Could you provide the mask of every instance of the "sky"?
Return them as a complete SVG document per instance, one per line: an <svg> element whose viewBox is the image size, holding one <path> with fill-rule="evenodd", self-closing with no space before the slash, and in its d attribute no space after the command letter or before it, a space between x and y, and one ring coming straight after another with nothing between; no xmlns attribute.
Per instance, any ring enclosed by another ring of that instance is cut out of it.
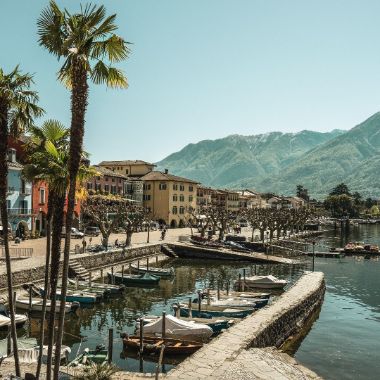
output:
<svg viewBox="0 0 380 380"><path fill-rule="evenodd" d="M380 109L380 1L356 0L158 0L92 0L91 4L105 4L108 14L117 13L118 34L131 43L131 57L119 65L128 77L129 86L128 90L115 90L95 85L90 86L89 105L86 117L85 148L91 155L91 161L95 164L102 160L140 159L155 162L191 143L236 134L251 135L274 131L297 132L306 129L324 132L337 128L350 129ZM70 126L70 94L55 78L61 63L38 45L36 21L42 9L49 4L47 0L0 0L0 67L9 72L17 63L24 72L34 73L35 89L40 93L40 104L46 111L46 118L57 119ZM80 2L75 0L57 0L58 5L67 7L71 12L78 10Z"/></svg>

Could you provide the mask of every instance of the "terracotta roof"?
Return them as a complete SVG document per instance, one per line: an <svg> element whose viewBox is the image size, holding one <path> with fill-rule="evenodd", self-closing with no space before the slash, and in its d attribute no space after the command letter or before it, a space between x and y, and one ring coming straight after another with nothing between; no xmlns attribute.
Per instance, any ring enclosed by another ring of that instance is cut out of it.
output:
<svg viewBox="0 0 380 380"><path fill-rule="evenodd" d="M198 184L199 182L189 179L182 177L176 176L171 174L158 171L152 171L141 177L142 180L149 181L169 181L184 182Z"/></svg>
<svg viewBox="0 0 380 380"><path fill-rule="evenodd" d="M157 165L141 160L122 160L118 161L103 161L99 163L99 166L107 166L122 165L120 166L127 165L148 165L155 166Z"/></svg>
<svg viewBox="0 0 380 380"><path fill-rule="evenodd" d="M124 175L113 171L101 166L96 165L92 167L97 171L103 176L115 177L120 178L127 179L127 176Z"/></svg>

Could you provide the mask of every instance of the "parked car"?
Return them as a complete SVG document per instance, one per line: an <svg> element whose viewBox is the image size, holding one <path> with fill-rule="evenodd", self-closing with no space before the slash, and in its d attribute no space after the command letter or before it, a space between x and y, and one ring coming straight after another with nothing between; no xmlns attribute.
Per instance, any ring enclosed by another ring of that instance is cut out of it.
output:
<svg viewBox="0 0 380 380"><path fill-rule="evenodd" d="M71 229L71 238L75 238L79 239L84 237L84 233L79 231L79 230L73 227ZM66 229L64 226L62 229L62 237L65 237L66 235Z"/></svg>
<svg viewBox="0 0 380 380"><path fill-rule="evenodd" d="M90 226L86 227L84 231L85 235L92 236L99 236L100 232L100 229L97 227L93 226Z"/></svg>

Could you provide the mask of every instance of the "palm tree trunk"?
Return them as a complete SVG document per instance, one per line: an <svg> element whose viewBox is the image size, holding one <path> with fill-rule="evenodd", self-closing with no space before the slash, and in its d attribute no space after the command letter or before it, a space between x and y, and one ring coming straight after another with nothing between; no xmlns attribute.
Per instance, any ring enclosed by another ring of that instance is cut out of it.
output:
<svg viewBox="0 0 380 380"><path fill-rule="evenodd" d="M41 320L41 326L39 336L40 339L38 360L36 374L36 378L39 379L41 370L43 353L44 335L44 326L46 315L47 304L48 294L50 264L51 246L51 225L52 213L53 205L55 201L55 194L51 189L49 192L48 207L47 218L46 233L47 237L46 244L46 251L45 272L44 285L45 293L43 299L42 311Z"/></svg>
<svg viewBox="0 0 380 380"><path fill-rule="evenodd" d="M63 223L65 196L63 195L56 195L54 205L53 203L52 222L52 235L51 254L50 277L50 288L51 310L48 321L48 338L47 345L48 343L47 366L47 380L51 379L52 360L53 356L54 334L55 315L56 303L56 292L59 275L61 250L61 238ZM45 293L48 291L46 288Z"/></svg>
<svg viewBox="0 0 380 380"><path fill-rule="evenodd" d="M71 98L71 120L69 162L69 187L68 202L66 218L66 237L64 250L64 254L62 278L62 300L60 305L60 309L58 325L56 351L54 371L54 380L58 380L60 364L60 351L62 343L63 330L64 326L65 306L65 299L67 291L67 285L69 264L70 244L70 233L72 225L75 202L75 196L77 181L77 176L82 156L82 151L85 120L85 114L87 106L88 90L87 77L87 73L85 68L81 62L79 61L73 63L72 78L73 84Z"/></svg>
<svg viewBox="0 0 380 380"><path fill-rule="evenodd" d="M5 256L7 275L8 298L9 306L9 312L11 320L11 325L10 325L14 356L16 376L20 376L20 370L18 350L16 326L15 321L15 313L14 309L13 290L12 275L10 253L9 248L8 225L7 203L6 199L7 195L7 184L8 166L7 162L8 144L8 108L6 104L0 102L0 210L3 229L3 235Z"/></svg>

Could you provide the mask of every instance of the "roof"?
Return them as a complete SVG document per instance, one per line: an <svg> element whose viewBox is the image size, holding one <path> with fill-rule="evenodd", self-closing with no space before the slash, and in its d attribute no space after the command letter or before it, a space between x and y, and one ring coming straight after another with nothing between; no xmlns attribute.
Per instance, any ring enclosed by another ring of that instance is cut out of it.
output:
<svg viewBox="0 0 380 380"><path fill-rule="evenodd" d="M99 163L99 166L110 166L119 165L123 166L128 165L145 165L156 166L155 164L151 163L141 160L120 160L118 161L103 161Z"/></svg>
<svg viewBox="0 0 380 380"><path fill-rule="evenodd" d="M101 166L96 165L92 167L102 175L104 176L115 177L120 178L127 179L127 176L124 175L113 171Z"/></svg>
<svg viewBox="0 0 380 380"><path fill-rule="evenodd" d="M14 169L23 169L24 166L21 164L17 162L14 162L8 161L8 167Z"/></svg>
<svg viewBox="0 0 380 380"><path fill-rule="evenodd" d="M171 174L158 171L152 171L141 177L142 180L147 181L169 181L184 182L198 184L199 182L189 179L182 177L176 176Z"/></svg>

